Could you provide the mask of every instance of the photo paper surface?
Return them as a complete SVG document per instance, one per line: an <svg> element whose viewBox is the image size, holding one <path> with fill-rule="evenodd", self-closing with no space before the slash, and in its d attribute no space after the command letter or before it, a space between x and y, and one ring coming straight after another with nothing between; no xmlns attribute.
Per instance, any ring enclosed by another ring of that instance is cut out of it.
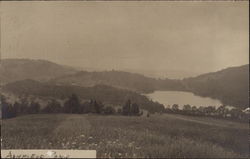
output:
<svg viewBox="0 0 250 159"><path fill-rule="evenodd" d="M0 68L1 141L1 157L6 158L248 158L249 152L249 16L249 1L65 1L1 1Z"/></svg>

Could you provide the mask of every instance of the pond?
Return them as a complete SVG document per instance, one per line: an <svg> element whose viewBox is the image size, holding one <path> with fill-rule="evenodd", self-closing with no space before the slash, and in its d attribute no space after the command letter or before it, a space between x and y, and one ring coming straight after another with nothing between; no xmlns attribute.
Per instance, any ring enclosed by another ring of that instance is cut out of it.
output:
<svg viewBox="0 0 250 159"><path fill-rule="evenodd" d="M183 107L183 105L188 104L192 106L200 107L201 106L213 106L218 107L222 105L222 103L218 100L207 97L201 97L189 92L175 91L156 91L154 92L149 94L145 94L148 98L158 102L162 104L166 107L172 106L174 104L178 104L180 109L181 108Z"/></svg>

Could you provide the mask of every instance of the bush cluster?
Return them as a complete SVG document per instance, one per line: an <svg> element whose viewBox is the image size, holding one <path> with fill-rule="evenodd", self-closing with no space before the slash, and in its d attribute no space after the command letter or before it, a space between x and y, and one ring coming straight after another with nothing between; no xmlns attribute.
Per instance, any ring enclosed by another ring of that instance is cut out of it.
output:
<svg viewBox="0 0 250 159"><path fill-rule="evenodd" d="M80 101L77 95L76 94L72 94L63 104L54 99L53 99L42 109L39 103L34 101L33 101L29 103L27 99L23 98L20 102L16 102L13 104L8 103L3 95L2 97L1 95L1 101L0 99L1 104L2 116L3 119L16 117L16 116L28 114L49 113L47 114L54 113L59 113L80 114L91 113L100 114L104 114L109 115L116 114L132 116L138 116L142 114L140 111L138 104L134 103L132 105L130 100L128 100L122 108L117 110L114 107L110 106L106 106L101 102L92 99L89 101L82 103Z"/></svg>

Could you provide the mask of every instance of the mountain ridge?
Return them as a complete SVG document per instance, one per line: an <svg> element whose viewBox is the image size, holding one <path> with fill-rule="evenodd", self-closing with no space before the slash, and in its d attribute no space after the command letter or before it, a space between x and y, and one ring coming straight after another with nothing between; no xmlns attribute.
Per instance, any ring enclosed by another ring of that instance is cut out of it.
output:
<svg viewBox="0 0 250 159"><path fill-rule="evenodd" d="M27 79L32 79L40 81L45 81L52 78L63 75L73 73L77 71L71 67L57 64L46 60L36 59L2 59L0 63L0 83L3 84L20 80Z"/></svg>
<svg viewBox="0 0 250 159"><path fill-rule="evenodd" d="M157 90L170 91L168 90L181 91L188 91L200 96L210 97L215 99L219 99L224 105L231 105L243 108L249 107L248 97L249 79L248 75L249 73L249 63L242 66L232 67L213 72L202 74L195 77L185 78L181 80L166 79L158 79L139 74L140 73L133 73L122 71L114 71L116 70L108 71L79 71L70 67L61 65L45 60L15 59L5 59L1 61L0 76L1 84L11 83L19 80L30 79L42 82L47 82L53 85L69 85L87 87L92 87L96 85L106 85L139 93L149 93Z"/></svg>

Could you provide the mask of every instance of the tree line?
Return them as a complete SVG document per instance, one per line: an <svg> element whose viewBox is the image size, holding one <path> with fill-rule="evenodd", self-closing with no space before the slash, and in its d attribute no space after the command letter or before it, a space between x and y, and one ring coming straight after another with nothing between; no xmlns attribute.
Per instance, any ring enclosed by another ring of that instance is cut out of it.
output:
<svg viewBox="0 0 250 159"><path fill-rule="evenodd" d="M218 118L231 119L235 120L248 122L249 120L249 114L243 112L241 109L237 108L228 109L227 107L223 105L217 108L213 106L209 106L205 107L201 106L201 107L192 106L188 104L184 105L183 108L184 109L180 109L178 104L173 104L172 107L165 108L165 112L167 113L171 113L187 115L198 116L207 116L214 117Z"/></svg>
<svg viewBox="0 0 250 159"><path fill-rule="evenodd" d="M33 101L29 103L27 99L23 98L19 101L21 102L16 102L13 104L8 103L5 97L1 95L1 101L2 119L11 118L22 115L29 114L36 114L45 113L49 114L54 113L59 113L80 114L91 113L100 114L104 114L108 115L117 114L128 116L137 116L142 115L142 111L140 111L139 105L135 103L132 103L131 100L127 100L127 101L123 106L123 107L116 110L114 107L110 106L106 106L101 102L92 99L83 103L81 103L77 95L76 94L72 94L63 104L54 99L48 102L48 104L43 108L41 108L41 105L37 102Z"/></svg>

